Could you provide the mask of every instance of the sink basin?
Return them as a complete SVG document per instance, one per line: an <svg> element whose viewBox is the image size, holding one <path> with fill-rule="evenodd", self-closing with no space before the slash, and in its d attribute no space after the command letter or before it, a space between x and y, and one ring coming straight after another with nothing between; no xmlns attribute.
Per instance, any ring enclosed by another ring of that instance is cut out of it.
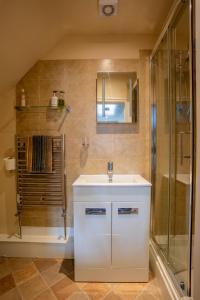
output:
<svg viewBox="0 0 200 300"><path fill-rule="evenodd" d="M109 182L107 174L104 174L100 175L80 175L77 180L73 183L73 186L151 186L151 184L141 176L136 174L115 174L114 173L112 182Z"/></svg>

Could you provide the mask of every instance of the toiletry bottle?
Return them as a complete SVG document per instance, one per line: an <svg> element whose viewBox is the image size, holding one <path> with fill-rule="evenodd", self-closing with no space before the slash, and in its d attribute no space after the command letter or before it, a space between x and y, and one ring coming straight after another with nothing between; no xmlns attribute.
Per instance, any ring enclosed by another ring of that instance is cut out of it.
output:
<svg viewBox="0 0 200 300"><path fill-rule="evenodd" d="M59 106L58 105L58 100L57 91L53 91L53 94L51 98L50 105L50 106L55 107Z"/></svg>
<svg viewBox="0 0 200 300"><path fill-rule="evenodd" d="M59 93L58 106L62 108L62 106L63 108L65 104L64 99L64 94L65 92L64 91L60 91Z"/></svg>
<svg viewBox="0 0 200 300"><path fill-rule="evenodd" d="M21 106L24 107L26 106L26 99L25 90L23 89L21 89Z"/></svg>

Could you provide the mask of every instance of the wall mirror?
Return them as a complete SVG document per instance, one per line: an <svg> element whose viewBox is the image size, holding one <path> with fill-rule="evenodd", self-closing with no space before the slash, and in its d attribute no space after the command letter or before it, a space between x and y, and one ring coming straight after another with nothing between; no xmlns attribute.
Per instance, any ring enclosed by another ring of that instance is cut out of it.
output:
<svg viewBox="0 0 200 300"><path fill-rule="evenodd" d="M97 123L137 123L138 119L139 88L139 82L136 72L97 72L97 100L96 105L97 119Z"/></svg>

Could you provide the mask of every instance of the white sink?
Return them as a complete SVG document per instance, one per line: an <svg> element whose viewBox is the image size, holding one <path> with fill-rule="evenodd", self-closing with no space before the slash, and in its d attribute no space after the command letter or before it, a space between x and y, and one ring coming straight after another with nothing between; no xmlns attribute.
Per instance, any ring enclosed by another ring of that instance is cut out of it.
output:
<svg viewBox="0 0 200 300"><path fill-rule="evenodd" d="M100 175L80 175L77 180L73 183L73 186L151 186L151 184L141 176L136 174L124 175L126 174L115 174L114 173L112 182L109 182L108 176L107 174L104 174Z"/></svg>

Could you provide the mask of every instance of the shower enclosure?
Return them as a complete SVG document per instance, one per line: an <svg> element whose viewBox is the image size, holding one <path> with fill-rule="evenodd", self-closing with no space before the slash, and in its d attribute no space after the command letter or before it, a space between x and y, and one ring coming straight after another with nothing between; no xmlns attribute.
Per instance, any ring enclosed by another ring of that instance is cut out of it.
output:
<svg viewBox="0 0 200 300"><path fill-rule="evenodd" d="M152 237L153 243L164 263L175 284L182 295L190 295L191 291L191 270L192 226L192 203L193 161L193 113L192 80L191 17L191 4L187 1L178 1L170 20L164 30L161 38L152 54L151 59L152 115L152 181L153 185L152 192Z"/></svg>

